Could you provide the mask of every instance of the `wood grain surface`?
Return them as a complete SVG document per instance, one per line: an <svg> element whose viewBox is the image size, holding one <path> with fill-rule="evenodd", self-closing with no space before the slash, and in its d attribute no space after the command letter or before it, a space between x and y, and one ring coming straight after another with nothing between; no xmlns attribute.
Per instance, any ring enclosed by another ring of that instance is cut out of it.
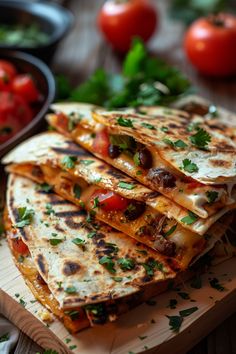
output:
<svg viewBox="0 0 236 354"><path fill-rule="evenodd" d="M85 79L97 68L102 66L109 70L118 71L120 67L121 59L117 57L113 51L103 42L96 28L96 14L104 0L72 0L66 2L67 6L75 14L75 24L73 29L68 37L63 42L60 46L53 62L53 68L55 72L66 74L74 84L80 83ZM182 49L183 31L184 29L180 23L170 21L166 14L166 9L170 0L153 0L160 12L160 26L158 32L150 44L151 50L158 56L178 66L191 79L199 94L208 98L215 103L223 106L233 111L236 111L236 79L222 80L204 78L195 71L185 58ZM236 353L236 338L235 334L236 322L236 314L232 314L231 318L224 322L215 330L189 352L189 354L227 354ZM22 333L14 353L21 354L32 354L38 352L43 353L43 351L26 336Z"/></svg>

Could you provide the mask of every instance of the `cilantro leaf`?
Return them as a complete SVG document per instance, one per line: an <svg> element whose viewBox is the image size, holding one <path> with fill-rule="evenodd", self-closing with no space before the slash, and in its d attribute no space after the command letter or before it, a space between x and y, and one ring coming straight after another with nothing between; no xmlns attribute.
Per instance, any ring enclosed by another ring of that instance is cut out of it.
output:
<svg viewBox="0 0 236 354"><path fill-rule="evenodd" d="M75 197L75 198L79 199L81 195L81 187L77 184L75 184L73 188L73 193Z"/></svg>
<svg viewBox="0 0 236 354"><path fill-rule="evenodd" d="M208 132L201 128L199 128L196 134L193 135L189 138L192 144L201 149L205 149L209 142L211 142L211 137Z"/></svg>
<svg viewBox="0 0 236 354"><path fill-rule="evenodd" d="M63 239L59 239L53 238L54 239L49 239L50 244L53 246L55 246L61 243L62 241L63 243Z"/></svg>
<svg viewBox="0 0 236 354"><path fill-rule="evenodd" d="M190 211L189 211L188 215L182 218L181 221L183 223L187 225L191 225L192 224L196 221L197 221L198 217L197 215Z"/></svg>
<svg viewBox="0 0 236 354"><path fill-rule="evenodd" d="M53 190L53 186L50 185L46 183L42 183L44 184L40 184L36 185L36 189L37 191L41 191L47 193L51 192Z"/></svg>
<svg viewBox="0 0 236 354"><path fill-rule="evenodd" d="M170 236L176 229L177 228L177 224L173 225L167 232L165 232L163 236L166 237Z"/></svg>
<svg viewBox="0 0 236 354"><path fill-rule="evenodd" d="M182 161L183 165L183 169L188 172L190 173L197 172L199 171L197 170L199 170L197 165L190 160L189 159L185 159Z"/></svg>
<svg viewBox="0 0 236 354"><path fill-rule="evenodd" d="M75 286L70 286L66 288L65 291L66 293L71 294L78 292L77 291L77 290Z"/></svg>
<svg viewBox="0 0 236 354"><path fill-rule="evenodd" d="M33 217L35 213L33 209L29 209L26 207L21 207L17 209L18 216L17 221L15 225L18 228L23 228L25 226L30 225L33 219Z"/></svg>
<svg viewBox="0 0 236 354"><path fill-rule="evenodd" d="M168 145L172 146L174 148L184 148L188 146L184 141L180 140L178 140L174 142L167 138L164 138L163 141L165 143Z"/></svg>
<svg viewBox="0 0 236 354"><path fill-rule="evenodd" d="M135 267L135 263L133 259L127 258L119 258L117 262L121 269L125 271L130 270L131 270Z"/></svg>
<svg viewBox="0 0 236 354"><path fill-rule="evenodd" d="M86 166L93 164L95 161L93 160L80 160L80 164L82 164Z"/></svg>
<svg viewBox="0 0 236 354"><path fill-rule="evenodd" d="M117 120L117 124L124 127L129 127L133 128L133 123L131 119L127 118L119 117Z"/></svg>
<svg viewBox="0 0 236 354"><path fill-rule="evenodd" d="M145 123L141 123L142 126L146 128L151 130L155 130L156 128L151 124L147 123L143 122Z"/></svg>
<svg viewBox="0 0 236 354"><path fill-rule="evenodd" d="M184 309L186 310L179 311L180 316L185 317L189 316L190 315L199 309L197 308L199 307L191 307L193 308Z"/></svg>
<svg viewBox="0 0 236 354"><path fill-rule="evenodd" d="M121 180L118 184L118 187L129 190L131 190L137 187L135 186L137 185L129 183L122 181Z"/></svg>
<svg viewBox="0 0 236 354"><path fill-rule="evenodd" d="M206 194L208 199L208 203L211 203L209 204L213 203L218 199L219 193L215 191L207 191Z"/></svg>
<svg viewBox="0 0 236 354"><path fill-rule="evenodd" d="M212 288L213 288L221 292L225 290L225 287L218 282L220 281L216 278L214 278L209 281L209 282Z"/></svg>
<svg viewBox="0 0 236 354"><path fill-rule="evenodd" d="M115 263L113 261L111 257L107 256L104 256L99 259L99 264L104 265L107 270L111 273L116 273L116 271L114 267Z"/></svg>
<svg viewBox="0 0 236 354"><path fill-rule="evenodd" d="M0 343L7 341L11 338L10 337L9 333L6 333L1 336L0 337Z"/></svg>
<svg viewBox="0 0 236 354"><path fill-rule="evenodd" d="M80 247L84 250L85 248L86 241L80 238L76 238L71 241L76 245Z"/></svg>
<svg viewBox="0 0 236 354"><path fill-rule="evenodd" d="M183 321L183 317L181 316L165 316L169 319L169 323L170 329L174 332L179 332L179 330L181 326Z"/></svg>
<svg viewBox="0 0 236 354"><path fill-rule="evenodd" d="M77 160L77 157L75 156L64 156L62 160L61 161L61 162L63 166L64 167L68 169L71 169L75 167L75 164Z"/></svg>

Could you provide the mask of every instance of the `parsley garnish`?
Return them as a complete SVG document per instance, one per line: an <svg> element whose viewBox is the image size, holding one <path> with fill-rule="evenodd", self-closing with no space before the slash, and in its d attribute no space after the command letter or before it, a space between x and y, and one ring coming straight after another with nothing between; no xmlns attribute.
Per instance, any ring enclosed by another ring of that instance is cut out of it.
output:
<svg viewBox="0 0 236 354"><path fill-rule="evenodd" d="M171 330L175 332L178 332L181 326L183 321L183 317L179 316L166 316L169 320L169 325Z"/></svg>
<svg viewBox="0 0 236 354"><path fill-rule="evenodd" d="M85 248L86 241L80 238L76 238L71 241L76 245L79 246L84 250Z"/></svg>
<svg viewBox="0 0 236 354"><path fill-rule="evenodd" d="M154 274L154 270L156 269L162 271L163 271L163 264L158 262L154 260L150 260L146 263L143 263L141 264L144 268L145 269L148 276L153 276Z"/></svg>
<svg viewBox="0 0 236 354"><path fill-rule="evenodd" d="M30 224L32 221L33 217L35 213L33 209L29 209L26 207L21 207L17 209L18 217L17 223L14 225L19 228L23 228L25 226L30 225Z"/></svg>
<svg viewBox="0 0 236 354"><path fill-rule="evenodd" d="M53 246L55 246L61 243L62 241L63 243L63 239L58 239L52 238L54 239L49 239L50 244Z"/></svg>
<svg viewBox="0 0 236 354"><path fill-rule="evenodd" d="M112 273L116 273L116 271L114 267L115 263L113 261L111 257L107 256L103 256L103 257L99 259L99 264L104 265L107 270Z"/></svg>
<svg viewBox="0 0 236 354"><path fill-rule="evenodd" d="M190 173L197 172L199 171L197 170L199 170L197 165L190 160L189 159L185 159L181 162L183 162L183 169L188 172Z"/></svg>
<svg viewBox="0 0 236 354"><path fill-rule="evenodd" d="M135 267L135 263L133 259L127 258L119 258L117 262L122 270L127 271L127 270L131 270Z"/></svg>
<svg viewBox="0 0 236 354"><path fill-rule="evenodd" d="M219 194L217 193L219 192L213 191L207 191L206 194L208 199L208 203L210 203L210 204L215 202L217 199Z"/></svg>
<svg viewBox="0 0 236 354"><path fill-rule="evenodd" d="M50 185L46 183L44 183L42 184L36 185L36 190L38 191L42 191L46 193L49 193L51 190L52 192L53 186Z"/></svg>
<svg viewBox="0 0 236 354"><path fill-rule="evenodd" d="M136 152L134 155L133 159L135 166L140 166L141 162L140 161L139 152Z"/></svg>
<svg viewBox="0 0 236 354"><path fill-rule="evenodd" d="M199 128L196 134L193 135L189 138L192 144L201 149L205 149L208 144L211 140L211 137L208 132L201 128Z"/></svg>
<svg viewBox="0 0 236 354"><path fill-rule="evenodd" d="M73 350L77 348L77 345L72 345L68 347L70 348L68 349Z"/></svg>
<svg viewBox="0 0 236 354"><path fill-rule="evenodd" d="M75 156L64 156L62 160L61 161L62 165L66 168L69 169L73 169L75 166L76 160L77 162L77 157Z"/></svg>
<svg viewBox="0 0 236 354"><path fill-rule="evenodd" d="M73 188L73 192L75 197L78 199L80 198L81 194L81 187L77 184L75 184Z"/></svg>
<svg viewBox="0 0 236 354"><path fill-rule="evenodd" d="M66 293L71 294L78 292L77 291L77 290L75 286L70 286L66 288L65 291Z"/></svg>
<svg viewBox="0 0 236 354"><path fill-rule="evenodd" d="M122 181L121 180L118 184L118 187L129 190L131 190L137 187L135 186L137 185L129 183Z"/></svg>
<svg viewBox="0 0 236 354"><path fill-rule="evenodd" d="M190 308L183 310L179 312L180 316L185 317L189 316L190 315L199 309L197 308L199 307L193 307L191 308Z"/></svg>
<svg viewBox="0 0 236 354"><path fill-rule="evenodd" d="M87 166L94 163L96 161L92 160L80 160L80 163L86 165Z"/></svg>
<svg viewBox="0 0 236 354"><path fill-rule="evenodd" d="M175 148L183 148L187 147L187 145L184 141L180 140L178 140L174 142L167 138L164 138L163 141L165 143L168 145L169 145Z"/></svg>
<svg viewBox="0 0 236 354"><path fill-rule="evenodd" d="M0 337L0 343L7 341L11 338L10 337L9 333L6 333L1 336Z"/></svg>
<svg viewBox="0 0 236 354"><path fill-rule="evenodd" d="M188 215L181 219L181 222L187 225L190 225L194 223L198 218L198 216L192 212L190 210L188 214Z"/></svg>
<svg viewBox="0 0 236 354"><path fill-rule="evenodd" d="M166 237L170 236L176 229L177 228L177 224L175 225L174 225L166 232L165 232L163 236Z"/></svg>
<svg viewBox="0 0 236 354"><path fill-rule="evenodd" d="M112 277L112 279L116 282L122 282L123 278L121 277Z"/></svg>
<svg viewBox="0 0 236 354"><path fill-rule="evenodd" d="M87 236L88 238L92 238L96 235L96 231L92 231L88 233Z"/></svg>
<svg viewBox="0 0 236 354"><path fill-rule="evenodd" d="M23 307L27 307L26 306L27 303L21 298L20 297L19 302Z"/></svg>
<svg viewBox="0 0 236 354"><path fill-rule="evenodd" d="M133 128L133 124L131 119L121 117L120 116L117 120L118 125L125 127L128 127Z"/></svg>
<svg viewBox="0 0 236 354"><path fill-rule="evenodd" d="M49 215L53 214L54 216L55 212L53 208L51 203L47 203L46 206L46 210L45 214Z"/></svg>
<svg viewBox="0 0 236 354"><path fill-rule="evenodd" d="M212 288L213 288L221 292L225 290L225 287L218 282L220 281L216 278L214 278L209 281L209 282Z"/></svg>
<svg viewBox="0 0 236 354"><path fill-rule="evenodd" d="M160 128L161 131L166 132L169 130L168 127L166 127L164 126Z"/></svg>
<svg viewBox="0 0 236 354"><path fill-rule="evenodd" d="M95 197L93 201L93 209L97 208L97 206L98 208L100 204L99 199L98 197Z"/></svg>
<svg viewBox="0 0 236 354"><path fill-rule="evenodd" d="M152 125L148 123L144 123L146 122L140 124L142 125L142 126L146 128L151 130L155 130L156 128Z"/></svg>

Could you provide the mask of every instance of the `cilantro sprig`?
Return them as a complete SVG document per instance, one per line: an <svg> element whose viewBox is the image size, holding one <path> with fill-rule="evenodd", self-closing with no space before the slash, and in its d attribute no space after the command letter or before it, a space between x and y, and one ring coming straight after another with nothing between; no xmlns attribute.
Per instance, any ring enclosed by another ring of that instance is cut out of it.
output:
<svg viewBox="0 0 236 354"><path fill-rule="evenodd" d="M198 172L199 169L198 166L189 159L185 159L182 161L183 165L182 168L187 172L191 173Z"/></svg>
<svg viewBox="0 0 236 354"><path fill-rule="evenodd" d="M193 145L200 149L206 149L206 148L210 141L211 143L211 137L209 133L203 129L202 128L198 128L198 132L193 135L189 137L189 139Z"/></svg>
<svg viewBox="0 0 236 354"><path fill-rule="evenodd" d="M33 217L35 213L33 209L29 209L26 207L19 207L17 210L18 216L17 221L15 225L18 228L23 228L25 226L30 225L33 219Z"/></svg>

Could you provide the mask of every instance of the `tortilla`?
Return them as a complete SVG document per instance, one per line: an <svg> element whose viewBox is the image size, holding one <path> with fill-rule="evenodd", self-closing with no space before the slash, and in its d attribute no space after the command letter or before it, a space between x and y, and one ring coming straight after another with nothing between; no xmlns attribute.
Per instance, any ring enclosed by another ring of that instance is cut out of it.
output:
<svg viewBox="0 0 236 354"><path fill-rule="evenodd" d="M174 176L175 182L171 187L162 183L153 182L153 177L144 169L139 166L136 166L132 157L122 151L119 156L113 159L98 152L94 147L94 133L101 131L101 124L95 121L92 115L93 114L95 118L100 119L101 113L93 113L94 106L79 104L56 104L51 107L58 113L49 115L48 114L47 119L51 125L63 134L70 137L79 144L98 157L104 160L113 166L124 172L150 188L159 192L183 207L193 212L202 218L206 218L216 213L221 209L230 205L231 209L235 207L235 200L231 195L231 191L233 184L228 186L228 188L224 185L208 185L194 181L194 175L191 173L189 177L184 175L185 171L177 171L174 166L168 163L164 160L153 146L148 146L154 157L154 163L158 170L164 171L169 176ZM179 117L174 115L179 111L161 108L151 107L148 112L150 114L154 112L165 118L167 116L171 122L172 126L178 125ZM194 116L194 119L190 120L191 116L186 113L180 112L182 122L187 126L191 123L202 122L202 117ZM150 116L146 116L146 121L141 120L141 123L149 127L154 127L153 121L154 117ZM157 129L145 129L155 135ZM213 195L217 196L213 202L208 197ZM143 144L142 130L140 130L140 140ZM124 116L124 112L119 112L119 116ZM157 140L155 136L152 136L152 141ZM166 124L163 123L162 128L167 128ZM127 128L118 126L118 130ZM185 142L182 138L175 141L180 141ZM182 149L177 148L176 154ZM136 139L137 131L135 135L132 133ZM202 153L207 153L202 149ZM168 141L171 141L168 135ZM83 111L83 115L79 113ZM193 161L188 158L186 160ZM161 131L161 134L165 133Z"/></svg>
<svg viewBox="0 0 236 354"><path fill-rule="evenodd" d="M32 220L19 230L22 238L29 249L34 262L39 272L62 309L67 309L119 298L135 293L148 284L161 282L174 277L176 273L168 266L168 258L162 256L158 253L139 244L131 238L95 220L89 220L85 212L52 193L43 193L37 190L35 183L24 178L11 175L8 183L7 204L10 218L14 226L18 227L20 220L20 210L28 211L32 210Z"/></svg>

